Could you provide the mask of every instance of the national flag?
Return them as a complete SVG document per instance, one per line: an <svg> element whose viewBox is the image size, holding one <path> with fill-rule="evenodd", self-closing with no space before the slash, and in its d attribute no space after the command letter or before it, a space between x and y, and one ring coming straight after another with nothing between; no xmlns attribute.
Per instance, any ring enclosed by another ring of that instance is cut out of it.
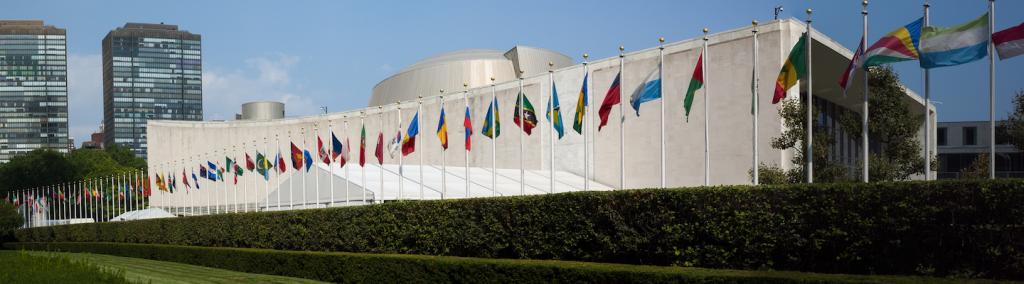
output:
<svg viewBox="0 0 1024 284"><path fill-rule="evenodd" d="M291 146L291 156L292 164L293 168L297 170L302 169L303 165L303 157L302 152L292 141Z"/></svg>
<svg viewBox="0 0 1024 284"><path fill-rule="evenodd" d="M697 90L702 88L704 84L703 71L703 60L704 50L702 50L697 62L693 73L690 80L687 92L684 98L684 106L686 121L688 122L689 115L691 111L693 101Z"/></svg>
<svg viewBox="0 0 1024 284"><path fill-rule="evenodd" d="M348 138L346 138L344 145L348 145L347 147L343 146L338 159L339 163L339 167L344 167L347 162L350 161L350 157L348 153L349 153L351 149L351 145L348 140Z"/></svg>
<svg viewBox="0 0 1024 284"><path fill-rule="evenodd" d="M564 134L564 129L563 122L560 109L560 105L559 100L557 94L557 90L556 85L552 81L551 100L547 106L546 114L546 118L551 124L554 129L558 134L558 138L561 139ZM577 107L577 111L579 111L580 107Z"/></svg>
<svg viewBox="0 0 1024 284"><path fill-rule="evenodd" d="M500 135L500 116L497 99L495 98L492 103L488 108L485 118L484 124L482 132L485 136L494 139ZM494 121L494 125L492 127L492 120Z"/></svg>
<svg viewBox="0 0 1024 284"><path fill-rule="evenodd" d="M360 147L359 164L361 167L365 165L365 161L366 159L365 154L366 148L366 130L365 125L361 125L360 143Z"/></svg>
<svg viewBox="0 0 1024 284"><path fill-rule="evenodd" d="M204 178L208 178L208 172L204 165L199 165L200 171L200 177Z"/></svg>
<svg viewBox="0 0 1024 284"><path fill-rule="evenodd" d="M921 29L923 25L923 17L912 22L887 34L871 45L866 50L860 67L868 67L909 60L914 60L919 58L919 53L918 48L921 35Z"/></svg>
<svg viewBox="0 0 1024 284"><path fill-rule="evenodd" d="M197 190L200 189L200 184L198 181L198 179L194 171L191 174L191 175L193 182L194 183Z"/></svg>
<svg viewBox="0 0 1024 284"><path fill-rule="evenodd" d="M158 174L156 174L156 184L159 190L163 191L167 191L166 185L165 185L163 177ZM94 198L99 196L97 191L93 188L93 194Z"/></svg>
<svg viewBox="0 0 1024 284"><path fill-rule="evenodd" d="M446 123L446 115L444 107L441 108L441 110L437 130L437 134L442 147L444 150L448 150L448 133Z"/></svg>
<svg viewBox="0 0 1024 284"><path fill-rule="evenodd" d="M925 68L933 68L958 65L981 59L988 55L988 46L991 35L988 13L986 13L969 22L956 26L948 28L929 26L923 27L921 31L920 50L920 67Z"/></svg>
<svg viewBox="0 0 1024 284"><path fill-rule="evenodd" d="M620 86L621 74L621 70L616 76L608 90L599 109L599 113L600 122L598 130L600 131L607 123L612 107L620 103L621 101L621 93Z"/></svg>
<svg viewBox="0 0 1024 284"><path fill-rule="evenodd" d="M279 174L284 174L287 170L287 166L285 160L281 154L280 152L276 154L275 163L275 165Z"/></svg>
<svg viewBox="0 0 1024 284"><path fill-rule="evenodd" d="M513 121L518 126L520 126L527 135L532 135L532 129L535 128L538 122L535 112L535 110L525 94L521 90L518 94L514 111L515 111ZM521 125L521 120L525 121L525 125ZM521 113L525 119L519 118Z"/></svg>
<svg viewBox="0 0 1024 284"><path fill-rule="evenodd" d="M471 150L471 137L473 132L472 129L470 110L469 106L466 106L464 119L463 123L465 136L465 148L467 151Z"/></svg>
<svg viewBox="0 0 1024 284"><path fill-rule="evenodd" d="M256 166L250 155L247 152L245 155L246 165L246 169L250 170L248 171L252 171L254 170Z"/></svg>
<svg viewBox="0 0 1024 284"><path fill-rule="evenodd" d="M589 94L588 82L589 74L585 74L582 86L581 87L576 106L574 119L573 128L577 133L582 134L583 128L583 124L585 116L589 101ZM559 138L563 137L561 131L559 131ZM557 95L554 89L554 84L552 93ZM554 103L558 103L557 98ZM559 123L561 124L561 119L559 119ZM559 130L561 127L559 125Z"/></svg>
<svg viewBox="0 0 1024 284"><path fill-rule="evenodd" d="M220 171L217 166L213 163L208 161L209 172L208 173L208 179L209 179L213 181L218 181L218 174Z"/></svg>
<svg viewBox="0 0 1024 284"><path fill-rule="evenodd" d="M379 132L378 140L375 149L375 157L377 158L379 165L383 165L383 149L384 145L383 138L384 140L383 133Z"/></svg>
<svg viewBox="0 0 1024 284"><path fill-rule="evenodd" d="M660 71L662 67L660 61L657 68L650 73L646 78L643 84L642 84L636 88L630 98L630 104L636 112L637 116L639 116L639 108L642 103L662 98L661 82Z"/></svg>
<svg viewBox="0 0 1024 284"><path fill-rule="evenodd" d="M859 60L864 47L864 41L863 37L858 45L858 49L854 52L853 56L838 83L843 91L843 95L845 96L851 84L856 73L855 71L861 63Z"/></svg>
<svg viewBox="0 0 1024 284"><path fill-rule="evenodd" d="M225 158L225 164L224 170L226 170L229 174L233 168L234 165L236 164L235 161L230 158L226 157ZM222 175L222 178L227 177L224 175Z"/></svg>
<svg viewBox="0 0 1024 284"><path fill-rule="evenodd" d="M343 149L343 145L337 137L333 131L332 131L331 135L332 145L332 150L331 155L332 155L331 159L337 160Z"/></svg>
<svg viewBox="0 0 1024 284"><path fill-rule="evenodd" d="M1024 23L992 34L993 43L1001 60L1005 60L1019 55L1024 54Z"/></svg>
<svg viewBox="0 0 1024 284"><path fill-rule="evenodd" d="M409 126L407 130L407 134L402 141L401 145L402 151L403 156L409 155L415 151L415 140L418 133L418 111L411 121Z"/></svg>
<svg viewBox="0 0 1024 284"><path fill-rule="evenodd" d="M238 177L240 176L244 176L244 172L242 167L240 165L236 164L234 168L234 174L235 172L234 179L234 184L237 184L238 182Z"/></svg>
<svg viewBox="0 0 1024 284"><path fill-rule="evenodd" d="M392 139L389 142L388 147L389 155L390 157L394 158L396 151L401 148L401 145L402 137L400 132L396 132L396 136Z"/></svg>
<svg viewBox="0 0 1024 284"><path fill-rule="evenodd" d="M323 144L322 140L318 135L317 137L317 146L319 159L325 164L330 165L331 161L331 158Z"/></svg>
<svg viewBox="0 0 1024 284"><path fill-rule="evenodd" d="M256 160L256 164L255 169L259 174L263 175L266 179L268 175L268 169L272 168L270 163L267 158L267 157L257 151Z"/></svg>
<svg viewBox="0 0 1024 284"><path fill-rule="evenodd" d="M772 103L776 104L786 97L786 91L797 83L798 79L806 75L807 64L806 41L806 33L804 33L793 47L790 52L778 76L774 92Z"/></svg>
<svg viewBox="0 0 1024 284"><path fill-rule="evenodd" d="M183 182L186 187L187 190L192 188L191 187L191 186L189 182L188 183L188 178L185 170L183 168L182 172Z"/></svg>
<svg viewBox="0 0 1024 284"><path fill-rule="evenodd" d="M308 172L311 168L312 163L313 165L313 159L311 153L307 150L303 150L303 159L306 172Z"/></svg>

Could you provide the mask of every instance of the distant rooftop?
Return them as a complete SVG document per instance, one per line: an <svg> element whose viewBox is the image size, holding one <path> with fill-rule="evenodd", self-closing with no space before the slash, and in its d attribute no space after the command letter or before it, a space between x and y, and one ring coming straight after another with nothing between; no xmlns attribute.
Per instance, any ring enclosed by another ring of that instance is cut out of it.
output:
<svg viewBox="0 0 1024 284"><path fill-rule="evenodd" d="M119 27L109 33L108 36L131 37L131 36L146 37L177 38L195 40L201 40L201 36L198 34L194 34L184 30L179 30L177 25L165 24L161 22L157 24L151 23L126 23L123 27Z"/></svg>
<svg viewBox="0 0 1024 284"><path fill-rule="evenodd" d="M0 20L0 34L58 34L62 35L66 33L64 29L57 28L51 25L45 25L43 20Z"/></svg>

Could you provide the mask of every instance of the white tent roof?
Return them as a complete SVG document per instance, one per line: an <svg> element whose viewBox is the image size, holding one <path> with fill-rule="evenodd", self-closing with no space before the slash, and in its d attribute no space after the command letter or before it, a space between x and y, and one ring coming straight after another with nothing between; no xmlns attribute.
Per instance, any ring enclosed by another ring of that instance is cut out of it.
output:
<svg viewBox="0 0 1024 284"><path fill-rule="evenodd" d="M177 217L176 216L162 209L153 207L155 208L151 208L126 212L111 219L113 221L120 221L139 220L146 219L169 218Z"/></svg>

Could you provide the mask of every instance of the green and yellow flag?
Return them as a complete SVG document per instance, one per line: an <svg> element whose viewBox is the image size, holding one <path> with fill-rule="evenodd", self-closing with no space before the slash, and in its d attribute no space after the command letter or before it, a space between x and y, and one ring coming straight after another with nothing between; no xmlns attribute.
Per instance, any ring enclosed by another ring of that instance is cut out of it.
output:
<svg viewBox="0 0 1024 284"><path fill-rule="evenodd" d="M786 90L795 85L800 78L806 76L807 70L806 33L801 35L800 39L793 47L777 78L772 104L776 104L786 97Z"/></svg>

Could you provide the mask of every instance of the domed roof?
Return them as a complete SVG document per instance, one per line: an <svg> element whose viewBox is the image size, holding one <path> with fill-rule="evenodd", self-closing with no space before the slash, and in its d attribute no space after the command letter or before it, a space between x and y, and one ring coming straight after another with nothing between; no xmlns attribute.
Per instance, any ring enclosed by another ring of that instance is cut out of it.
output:
<svg viewBox="0 0 1024 284"><path fill-rule="evenodd" d="M444 63L471 60L509 60L504 55L504 51L489 49L462 49L435 55L425 58L402 69L397 73L400 73Z"/></svg>

